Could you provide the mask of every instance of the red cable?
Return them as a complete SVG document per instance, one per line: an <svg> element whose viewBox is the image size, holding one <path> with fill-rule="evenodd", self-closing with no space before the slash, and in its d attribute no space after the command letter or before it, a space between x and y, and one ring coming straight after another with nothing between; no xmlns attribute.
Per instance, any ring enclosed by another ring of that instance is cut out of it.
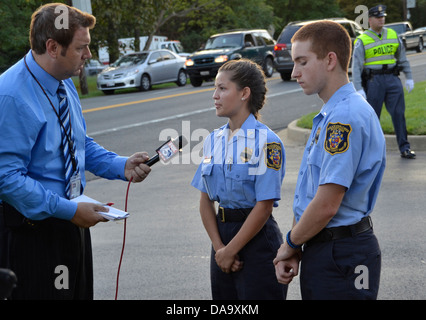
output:
<svg viewBox="0 0 426 320"><path fill-rule="evenodd" d="M119 277L121 266L123 254L124 253L126 234L126 226L127 218L124 219L124 224L123 239L122 248L119 263L117 273L116 283L116 287L115 300L117 300L118 293ZM130 186L133 179L133 176L129 181L128 183L125 200L125 212L127 212L128 197L129 191Z"/></svg>

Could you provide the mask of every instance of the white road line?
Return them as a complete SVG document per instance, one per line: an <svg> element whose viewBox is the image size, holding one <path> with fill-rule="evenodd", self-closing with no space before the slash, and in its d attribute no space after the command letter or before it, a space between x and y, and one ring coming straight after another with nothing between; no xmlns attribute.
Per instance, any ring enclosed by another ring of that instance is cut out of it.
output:
<svg viewBox="0 0 426 320"><path fill-rule="evenodd" d="M93 137L100 135L138 127L166 121L176 119L182 118L193 115L207 112L215 110L215 107L208 108L179 114L161 118L151 120L122 126L107 129L93 132L88 134L88 136ZM291 90L267 95L267 99L282 95L298 92L303 90L300 88Z"/></svg>

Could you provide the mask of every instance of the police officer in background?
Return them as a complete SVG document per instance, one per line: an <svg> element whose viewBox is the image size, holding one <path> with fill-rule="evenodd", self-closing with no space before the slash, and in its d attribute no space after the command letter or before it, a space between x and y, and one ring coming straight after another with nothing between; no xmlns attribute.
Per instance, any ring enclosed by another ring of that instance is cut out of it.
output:
<svg viewBox="0 0 426 320"><path fill-rule="evenodd" d="M379 118L381 113L382 106L384 102L388 111L391 116L395 131L398 145L401 153L401 157L409 159L414 159L416 155L414 151L410 150L410 144L407 139L407 133L405 115L405 105L403 88L399 76L400 69L404 72L406 79L406 88L409 93L414 87L414 83L409 63L406 57L404 45L394 30L389 28L384 28L386 12L386 6L382 5L377 5L369 10L369 22L370 28L356 39L353 54L353 63L352 68L353 78L353 82L357 91L369 102L376 112Z"/></svg>

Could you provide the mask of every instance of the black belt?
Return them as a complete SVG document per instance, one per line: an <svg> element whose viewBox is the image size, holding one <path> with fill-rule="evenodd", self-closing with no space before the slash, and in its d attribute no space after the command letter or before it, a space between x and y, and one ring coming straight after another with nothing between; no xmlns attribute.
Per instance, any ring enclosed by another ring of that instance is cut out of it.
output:
<svg viewBox="0 0 426 320"><path fill-rule="evenodd" d="M358 223L348 226L333 227L329 228L325 228L307 242L305 245L310 246L316 243L322 242L326 242L328 241L341 239L354 236L369 230L372 229L373 225L370 216L362 218Z"/></svg>
<svg viewBox="0 0 426 320"><path fill-rule="evenodd" d="M396 68L398 67L392 67L394 68L386 69L388 68L378 69L370 69L371 74L375 75L379 74L383 75L384 74L396 74L398 69Z"/></svg>
<svg viewBox="0 0 426 320"><path fill-rule="evenodd" d="M220 222L224 223L227 222L244 222L249 214L253 208L248 208L232 209L224 208L219 206L217 216Z"/></svg>

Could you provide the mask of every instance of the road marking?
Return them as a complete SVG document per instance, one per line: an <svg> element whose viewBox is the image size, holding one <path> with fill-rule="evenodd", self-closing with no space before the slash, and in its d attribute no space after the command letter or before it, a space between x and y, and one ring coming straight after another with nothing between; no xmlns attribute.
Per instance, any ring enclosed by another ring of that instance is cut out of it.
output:
<svg viewBox="0 0 426 320"><path fill-rule="evenodd" d="M88 134L89 136L93 137L104 134L133 128L176 119L182 118L215 110L215 107L210 107L208 108L202 109L160 118L141 122L103 130L93 132ZM214 88L211 88L202 90L173 95L142 100L126 103L102 107L86 110L86 112L96 111L110 109L128 105L132 104L141 103L169 98L202 92L214 90ZM296 89L290 90L268 95L267 94L267 99L282 95L289 94L302 91L301 87Z"/></svg>
<svg viewBox="0 0 426 320"><path fill-rule="evenodd" d="M141 100L123 103L106 106L89 109L84 110L81 112L86 113L87 113L104 110L115 108L122 107L135 104L143 103L161 100L163 99L167 99L176 97L188 95L197 93L210 91L214 89L215 88L210 88L206 89L203 89L198 91L194 91L183 93L176 94L165 96L152 98Z"/></svg>

